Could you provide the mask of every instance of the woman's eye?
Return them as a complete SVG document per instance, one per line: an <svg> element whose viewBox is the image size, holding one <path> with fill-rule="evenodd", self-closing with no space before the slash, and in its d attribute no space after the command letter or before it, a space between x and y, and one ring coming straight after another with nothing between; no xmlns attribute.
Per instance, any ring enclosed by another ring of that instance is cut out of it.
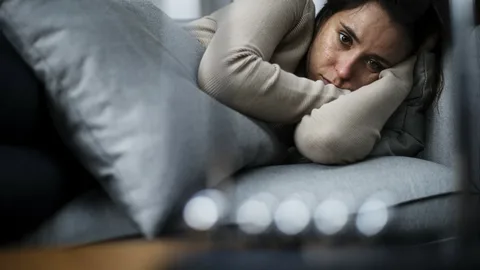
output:
<svg viewBox="0 0 480 270"><path fill-rule="evenodd" d="M374 60L368 60L367 63L368 68L374 73L378 73L382 71L384 68L381 64Z"/></svg>
<svg viewBox="0 0 480 270"><path fill-rule="evenodd" d="M352 45L352 39L347 35L346 34L341 32L339 38L340 42L345 45Z"/></svg>

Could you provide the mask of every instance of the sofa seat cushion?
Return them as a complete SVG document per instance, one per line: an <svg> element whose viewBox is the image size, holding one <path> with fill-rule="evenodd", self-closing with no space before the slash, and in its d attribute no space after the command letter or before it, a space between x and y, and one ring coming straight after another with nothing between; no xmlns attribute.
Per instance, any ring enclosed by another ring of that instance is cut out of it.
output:
<svg viewBox="0 0 480 270"><path fill-rule="evenodd" d="M326 166L311 164L307 164L284 166L274 166L245 172L236 178L236 185L230 192L237 206L249 198L257 194L266 192L276 197L277 201L281 201L294 194L309 194L314 196L317 203L335 194L344 194L340 197L352 199L350 213L356 213L359 208L370 196L387 192L392 195L389 202L391 206L398 206L396 211L403 214L395 218L395 227L405 231L438 230L455 224L455 206L454 199L450 200L441 199L458 191L458 184L453 170L442 165L419 159L403 157L380 157L355 164L344 166ZM435 203L425 204L431 198Z"/></svg>

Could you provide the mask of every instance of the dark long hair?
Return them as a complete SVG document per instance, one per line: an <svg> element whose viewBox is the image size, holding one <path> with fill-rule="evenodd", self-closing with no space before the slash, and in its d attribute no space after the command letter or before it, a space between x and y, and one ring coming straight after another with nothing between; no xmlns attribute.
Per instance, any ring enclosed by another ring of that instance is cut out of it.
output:
<svg viewBox="0 0 480 270"><path fill-rule="evenodd" d="M438 39L431 51L435 56L435 70L436 78L432 86L432 93L429 94L424 105L424 109L437 102L444 85L442 61L442 57L443 47L447 39L445 34L447 33L445 22L438 11L438 7L435 0L327 0L325 4L316 17L316 27L315 36L323 24L332 16L341 11L354 9L362 6L369 2L375 1L380 4L385 11L389 14L393 21L402 26L406 31L413 44L413 52L418 51L428 38L436 35Z"/></svg>

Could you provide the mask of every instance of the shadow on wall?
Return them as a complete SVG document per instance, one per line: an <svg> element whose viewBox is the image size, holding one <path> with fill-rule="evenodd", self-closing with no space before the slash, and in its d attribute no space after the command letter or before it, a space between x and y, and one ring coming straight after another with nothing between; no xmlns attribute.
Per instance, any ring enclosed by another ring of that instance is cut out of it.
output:
<svg viewBox="0 0 480 270"><path fill-rule="evenodd" d="M198 18L202 16L207 15L220 8L232 2L232 0L150 0L171 17L176 20L190 20Z"/></svg>
<svg viewBox="0 0 480 270"><path fill-rule="evenodd" d="M218 9L228 4L234 0L151 0L153 3L174 19L182 21L195 19L209 14ZM313 0L317 8L317 11L322 7L326 0Z"/></svg>
<svg viewBox="0 0 480 270"><path fill-rule="evenodd" d="M317 13L318 13L321 8L322 8L326 0L313 0L315 4Z"/></svg>

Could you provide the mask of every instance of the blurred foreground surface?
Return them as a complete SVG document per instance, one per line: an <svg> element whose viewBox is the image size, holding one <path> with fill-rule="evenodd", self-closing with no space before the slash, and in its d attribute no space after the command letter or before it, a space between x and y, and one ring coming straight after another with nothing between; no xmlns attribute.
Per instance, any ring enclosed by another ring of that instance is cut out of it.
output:
<svg viewBox="0 0 480 270"><path fill-rule="evenodd" d="M188 244L170 241L154 242L129 241L125 242L112 243L80 247L34 250L20 250L0 251L0 269L13 269L17 270L44 269L54 270L67 269L71 270L80 269L88 269L95 270L99 269L134 270L166 269L167 265L172 261L180 260L182 256L197 251L206 249L205 246L190 243Z"/></svg>
<svg viewBox="0 0 480 270"><path fill-rule="evenodd" d="M24 270L37 269L47 269L51 270L62 269L129 269L133 270L174 269L292 269L300 270L305 269L480 269L480 251L476 250L470 253L465 251L457 252L455 241L424 246L408 247L375 247L362 246L338 247L322 245L290 249L286 248L276 249L246 249L241 246L225 248L215 247L205 242L185 242L163 241L148 242L140 241L127 241L121 242L71 248L36 250L13 250L0 252L0 268Z"/></svg>

